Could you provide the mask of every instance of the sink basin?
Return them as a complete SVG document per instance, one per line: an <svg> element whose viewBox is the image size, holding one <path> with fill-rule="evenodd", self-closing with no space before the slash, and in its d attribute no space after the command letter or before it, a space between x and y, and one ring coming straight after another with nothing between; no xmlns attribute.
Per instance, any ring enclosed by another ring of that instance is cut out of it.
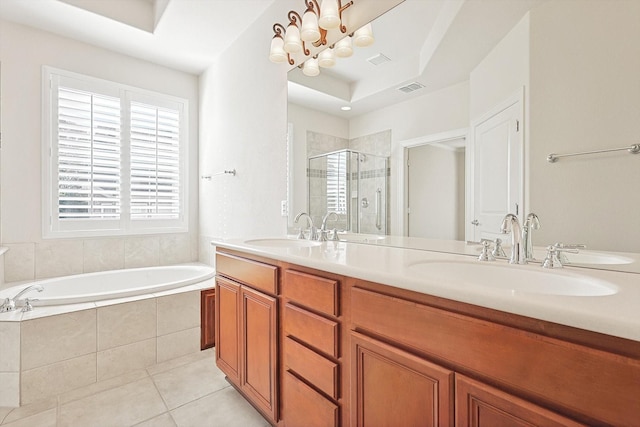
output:
<svg viewBox="0 0 640 427"><path fill-rule="evenodd" d="M277 248L304 248L317 246L321 245L321 242L298 239L276 238L267 238L263 239L257 239L247 240L243 243L254 246Z"/></svg>
<svg viewBox="0 0 640 427"><path fill-rule="evenodd" d="M408 270L421 275L445 283L449 282L467 286L475 286L507 291L514 293L565 296L605 296L617 293L617 287L607 282L586 276L562 270L545 270L540 267L528 266L517 266L506 264L474 262L436 261L428 261L411 264Z"/></svg>
<svg viewBox="0 0 640 427"><path fill-rule="evenodd" d="M387 236L381 235L370 234L348 233L338 233L339 240L341 241L359 243L370 243L378 241L383 239Z"/></svg>

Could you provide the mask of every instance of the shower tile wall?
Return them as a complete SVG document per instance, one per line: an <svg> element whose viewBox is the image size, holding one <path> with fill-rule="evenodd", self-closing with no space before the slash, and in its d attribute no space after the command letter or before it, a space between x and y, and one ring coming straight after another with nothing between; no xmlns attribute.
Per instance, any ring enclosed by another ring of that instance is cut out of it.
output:
<svg viewBox="0 0 640 427"><path fill-rule="evenodd" d="M75 239L61 239L38 242L16 243L3 243L10 250L4 254L5 286L10 286L10 282L40 279L63 276L73 274L129 268L176 264L198 260L198 243L196 234L181 233L138 237Z"/></svg>

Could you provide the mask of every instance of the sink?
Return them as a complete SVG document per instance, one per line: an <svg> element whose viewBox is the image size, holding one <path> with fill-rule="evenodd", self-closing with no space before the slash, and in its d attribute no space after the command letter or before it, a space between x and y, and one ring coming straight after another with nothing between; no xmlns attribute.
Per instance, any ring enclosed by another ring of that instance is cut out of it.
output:
<svg viewBox="0 0 640 427"><path fill-rule="evenodd" d="M506 291L514 293L565 296L603 296L615 294L618 290L616 286L605 281L563 270L545 270L538 266L516 266L507 264L455 261L426 261L412 264L408 267L410 271L443 283L454 283L466 286L474 286Z"/></svg>
<svg viewBox="0 0 640 427"><path fill-rule="evenodd" d="M338 233L339 240L341 241L359 243L372 243L383 239L387 236L381 235L370 234L350 233Z"/></svg>
<svg viewBox="0 0 640 427"><path fill-rule="evenodd" d="M256 239L246 240L244 243L248 245L264 247L279 248L304 248L317 246L321 245L321 242L298 239L276 238L265 238L263 239Z"/></svg>

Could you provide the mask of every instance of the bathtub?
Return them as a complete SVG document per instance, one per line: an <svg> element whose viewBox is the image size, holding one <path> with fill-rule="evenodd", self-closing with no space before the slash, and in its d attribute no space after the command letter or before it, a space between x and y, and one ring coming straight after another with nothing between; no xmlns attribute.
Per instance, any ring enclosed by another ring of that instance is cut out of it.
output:
<svg viewBox="0 0 640 427"><path fill-rule="evenodd" d="M214 276L213 268L203 265L175 265L167 266L139 268L80 274L31 282L11 287L0 292L0 301L13 297L28 286L39 285L44 288L42 292L33 290L23 295L17 305L23 306L25 298L33 298L32 306L62 305L107 300L161 292L205 281Z"/></svg>
<svg viewBox="0 0 640 427"><path fill-rule="evenodd" d="M0 359L0 407L16 407L55 397L78 388L107 380L177 358L199 352L201 345L201 292L214 286L214 268L200 264L182 264L180 265L129 269L90 273L29 282L0 291L0 303L6 298L12 298L22 290L35 284L42 286L44 291L33 290L20 297L15 311L0 314L0 347L2 355ZM21 312L25 298L33 298L33 311Z"/></svg>

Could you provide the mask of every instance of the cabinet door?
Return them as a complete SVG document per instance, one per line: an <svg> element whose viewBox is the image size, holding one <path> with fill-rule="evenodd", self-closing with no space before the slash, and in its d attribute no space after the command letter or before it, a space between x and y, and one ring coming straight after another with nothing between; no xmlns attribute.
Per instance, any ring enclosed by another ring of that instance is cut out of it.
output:
<svg viewBox="0 0 640 427"><path fill-rule="evenodd" d="M431 363L409 353L352 331L351 337L352 355L351 380L351 426L378 426L453 426L453 372Z"/></svg>
<svg viewBox="0 0 640 427"><path fill-rule="evenodd" d="M201 350L202 350L215 346L215 289L208 289L201 292Z"/></svg>
<svg viewBox="0 0 640 427"><path fill-rule="evenodd" d="M217 338L216 355L216 364L227 376L231 381L238 385L240 384L240 377L239 373L240 363L240 329L239 325L240 307L240 285L228 280L216 278L215 319L215 334Z"/></svg>
<svg viewBox="0 0 640 427"><path fill-rule="evenodd" d="M267 414L271 416L273 421L277 421L278 400L276 391L277 371L277 302L275 298L249 288L242 286L240 291L241 295L241 314L242 360L241 389Z"/></svg>
<svg viewBox="0 0 640 427"><path fill-rule="evenodd" d="M579 426L583 425L526 401L456 373L456 427L517 427L546 426L550 427L565 426Z"/></svg>

